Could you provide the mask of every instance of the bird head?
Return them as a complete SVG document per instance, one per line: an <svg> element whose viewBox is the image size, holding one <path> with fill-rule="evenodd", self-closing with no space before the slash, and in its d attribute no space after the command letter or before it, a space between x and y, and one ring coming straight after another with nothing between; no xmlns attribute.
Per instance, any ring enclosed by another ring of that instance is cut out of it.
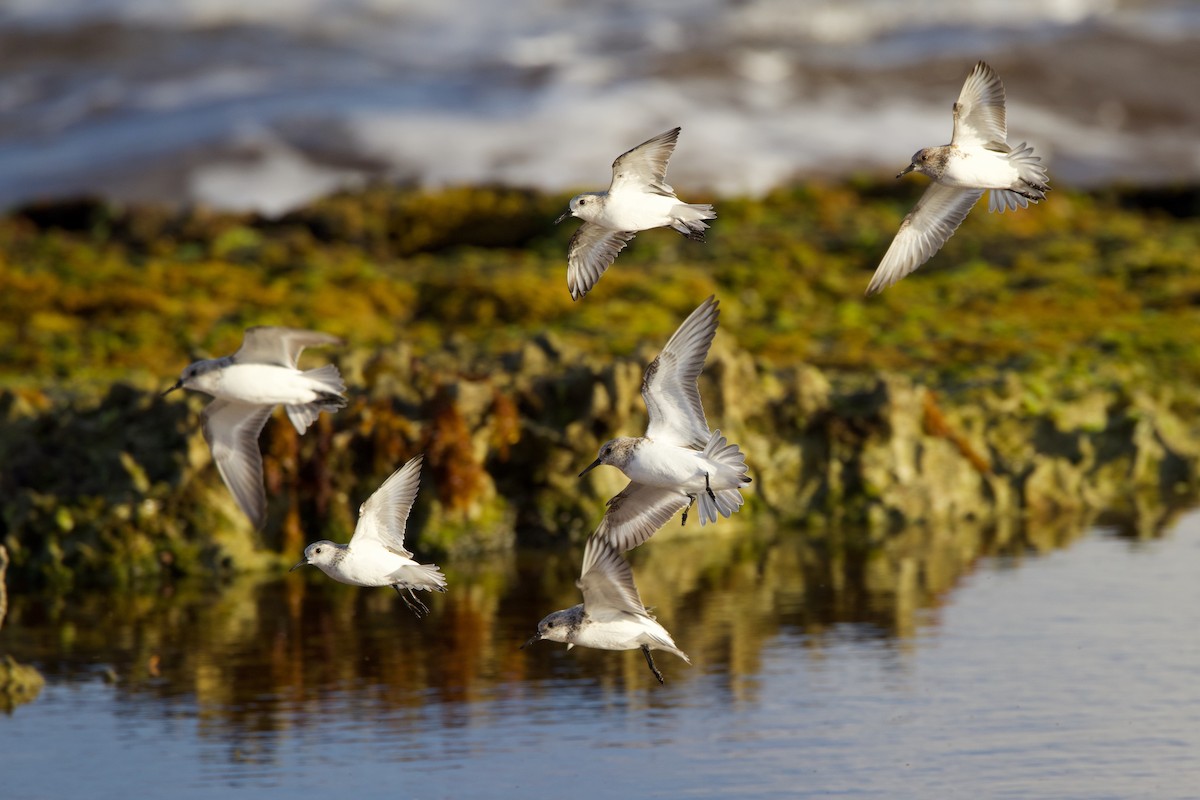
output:
<svg viewBox="0 0 1200 800"><path fill-rule="evenodd" d="M555 641L567 643L569 649L574 645L567 640L573 627L571 623L575 614L582 615L582 605L571 608L553 612L541 620L535 633L520 649L527 647L538 641L543 640Z"/></svg>
<svg viewBox="0 0 1200 800"><path fill-rule="evenodd" d="M213 359L196 361L184 368L178 380L162 393L162 397L178 389L184 388L193 389L205 389L207 382L205 377L211 374L226 363L228 363L228 359Z"/></svg>
<svg viewBox="0 0 1200 800"><path fill-rule="evenodd" d="M597 215L600 208L599 195L595 193L585 193L574 197L569 201L568 209L556 219L556 224L560 223L570 217L575 217L586 220L590 220Z"/></svg>
<svg viewBox="0 0 1200 800"><path fill-rule="evenodd" d="M578 477L582 477L595 468L601 465L610 465L623 469L628 462L631 455L636 446L637 440L627 437L622 437L606 442L600 447L597 458L580 473Z"/></svg>
<svg viewBox="0 0 1200 800"><path fill-rule="evenodd" d="M289 570L289 573L303 566L310 565L322 568L332 565L340 552L340 548L333 542L326 540L321 540L308 545L304 552L304 557Z"/></svg>
<svg viewBox="0 0 1200 800"><path fill-rule="evenodd" d="M929 162L929 152L927 148L918 151L914 154L909 165L896 175L897 178L914 171L927 174L927 169Z"/></svg>

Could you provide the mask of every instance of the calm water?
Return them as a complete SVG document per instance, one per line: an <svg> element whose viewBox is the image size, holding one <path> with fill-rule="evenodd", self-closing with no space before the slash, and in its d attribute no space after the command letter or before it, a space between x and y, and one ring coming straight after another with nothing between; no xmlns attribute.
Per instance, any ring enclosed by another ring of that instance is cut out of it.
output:
<svg viewBox="0 0 1200 800"><path fill-rule="evenodd" d="M655 540L635 553L635 572L643 596L696 664L659 656L668 684L658 687L638 655L572 650L545 643L519 650L543 613L577 602L573 582L579 553L532 553L483 569L447 564L453 589L418 623L392 593L336 586L317 575L207 587L189 586L154 595L76 595L52 602L16 596L0 638L0 651L40 667L48 682L38 699L0 718L0 772L4 797L493 797L1196 797L1200 789L1200 513L1179 519L1161 538L1137 540L1108 530L1027 532L1007 538L967 531L912 533L868 554L853 555L833 540L818 548L788 533Z"/></svg>

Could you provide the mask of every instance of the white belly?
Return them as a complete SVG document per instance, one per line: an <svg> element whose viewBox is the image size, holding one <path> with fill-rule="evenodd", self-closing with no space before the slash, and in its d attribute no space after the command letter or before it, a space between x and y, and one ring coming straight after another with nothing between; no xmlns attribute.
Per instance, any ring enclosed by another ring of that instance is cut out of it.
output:
<svg viewBox="0 0 1200 800"><path fill-rule="evenodd" d="M318 396L315 390L318 384L298 370L280 366L256 364L231 365L220 372L219 382L215 387L214 395L226 399L259 404L303 405L315 401Z"/></svg>
<svg viewBox="0 0 1200 800"><path fill-rule="evenodd" d="M633 192L609 196L603 215L595 222L612 230L638 231L670 225L672 221L672 210L681 202L676 198L642 192Z"/></svg>
<svg viewBox="0 0 1200 800"><path fill-rule="evenodd" d="M945 171L938 180L942 184L964 188L1004 189L1013 186L1019 179L1019 172L1003 154L977 147L975 148L961 148L958 154L950 160Z"/></svg>
<svg viewBox="0 0 1200 800"><path fill-rule="evenodd" d="M655 487L677 490L690 495L704 489L705 473L708 463L696 451L689 449L645 439L637 449L634 456L623 470L631 480Z"/></svg>

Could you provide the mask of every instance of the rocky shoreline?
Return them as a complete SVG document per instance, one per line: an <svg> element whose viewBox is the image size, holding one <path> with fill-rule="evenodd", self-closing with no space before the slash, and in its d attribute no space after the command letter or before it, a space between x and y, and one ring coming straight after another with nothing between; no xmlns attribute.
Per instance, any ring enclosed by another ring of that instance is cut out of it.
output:
<svg viewBox="0 0 1200 800"><path fill-rule="evenodd" d="M642 429L641 372L679 316L710 292L722 300L721 326L700 384L710 422L745 450L752 477L746 509L720 526L786 526L816 538L846 530L869 546L912 526L1005 528L1026 519L1117 511L1149 529L1200 490L1200 348L1194 341L1200 280L1196 192L1059 194L1042 209L1000 221L984 214L952 239L939 263L877 299L860 296L871 268L912 198L893 185L811 186L783 190L761 201L725 200L711 243L682 249L677 238L644 236L598 290L612 294L571 304L563 283L565 234L549 224L563 199L506 189L455 189L432 195L381 189L331 198L281 220L81 203L24 210L0 220L0 304L9 323L0 327L0 540L11 552L10 584L58 589L274 568L291 563L308 540L349 537L359 503L403 460L424 451L427 467L412 526L422 552L459 554L582 541L625 480L611 468L576 477L605 439ZM197 424L204 397L158 396L191 355L229 351L247 324L290 324L342 335L348 347L304 358L335 360L350 386L350 405L300 437L277 419L262 436L270 515L261 533L249 529L214 469Z"/></svg>
<svg viewBox="0 0 1200 800"><path fill-rule="evenodd" d="M625 484L617 470L597 470L584 481L575 476L607 438L644 426L640 389L643 361L597 359L544 334L496 362L477 361L465 370L444 356L418 358L404 345L372 353L352 352L339 362L351 386L371 386L301 439L281 418L268 425L262 441L270 507L266 530L254 533L223 488L198 429L199 397L178 401L117 384L99 403L37 408L14 392L0 396L10 480L5 516L14 580L66 587L76 583L123 583L160 574L272 568L318 536L348 537L356 508L383 475L419 451L427 455L426 492L413 515L423 552L499 551L515 546L582 540L599 521L604 502ZM1137 386L1096 387L1077 395L1044 396L1044 384L1009 372L986 385L939 392L892 373L839 375L810 366L766 367L720 336L701 382L709 417L746 450L754 483L746 493L748 507L721 526L797 526L811 532L843 527L876 542L910 526L1001 526L1030 517L1041 519L1107 510L1133 514L1151 528L1168 507L1193 499L1200 488L1200 430L1173 410L1170 395Z"/></svg>

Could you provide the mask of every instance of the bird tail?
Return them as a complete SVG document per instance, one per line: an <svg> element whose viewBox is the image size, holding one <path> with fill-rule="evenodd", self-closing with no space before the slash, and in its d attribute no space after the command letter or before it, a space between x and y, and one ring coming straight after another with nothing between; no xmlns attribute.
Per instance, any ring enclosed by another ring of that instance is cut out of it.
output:
<svg viewBox="0 0 1200 800"><path fill-rule="evenodd" d="M447 591L445 577L436 564L416 564L402 566L392 577L396 580L395 584L404 589L436 591L443 593Z"/></svg>
<svg viewBox="0 0 1200 800"><path fill-rule="evenodd" d="M305 371L304 376L318 385L314 389L319 396L316 400L307 404L289 405L285 406L289 418L299 434L303 434L322 412L332 413L346 405L346 400L342 395L346 389L340 373L335 365L330 364L321 367Z"/></svg>
<svg viewBox="0 0 1200 800"><path fill-rule="evenodd" d="M736 481L738 488L713 489L711 495L706 489L699 492L697 498L701 526L709 522L716 522L718 514L727 518L739 509L744 502L739 489L751 482L745 462L745 456L736 444L729 443L719 430L714 431L700 456L716 466L715 474L710 475L710 482L726 484L732 481Z"/></svg>
<svg viewBox="0 0 1200 800"><path fill-rule="evenodd" d="M717 218L712 205L708 204L685 204L681 203L673 208L671 214L671 227L692 241L704 242L705 238L704 232L709 226L703 221Z"/></svg>
<svg viewBox="0 0 1200 800"><path fill-rule="evenodd" d="M1039 157L1033 154L1033 148L1023 143L1011 149L1007 156L1011 164L1017 169L1019 177L1016 185L1008 189L992 189L989 194L989 211L1002 213L1006 210L1014 210L1027 207L1028 203L1041 201L1050 189L1046 170Z"/></svg>

